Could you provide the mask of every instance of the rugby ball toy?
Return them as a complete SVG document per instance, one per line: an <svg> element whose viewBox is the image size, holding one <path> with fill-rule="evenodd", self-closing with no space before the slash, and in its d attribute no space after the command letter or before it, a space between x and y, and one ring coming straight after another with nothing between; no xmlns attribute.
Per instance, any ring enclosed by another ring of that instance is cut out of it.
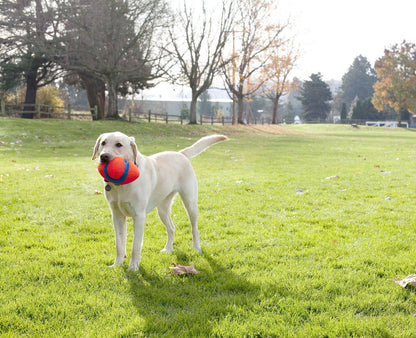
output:
<svg viewBox="0 0 416 338"><path fill-rule="evenodd" d="M135 180L140 176L140 172L136 165L132 162L127 160L122 157L115 157L110 161L106 163L100 163L98 166L98 170L102 177L107 181L116 184L122 185L131 183Z"/></svg>

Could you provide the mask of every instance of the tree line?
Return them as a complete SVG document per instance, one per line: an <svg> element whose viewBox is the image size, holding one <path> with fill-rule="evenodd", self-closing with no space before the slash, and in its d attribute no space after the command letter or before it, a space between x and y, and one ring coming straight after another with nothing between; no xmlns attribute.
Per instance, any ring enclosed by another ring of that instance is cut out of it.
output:
<svg viewBox="0 0 416 338"><path fill-rule="evenodd" d="M227 90L237 107L233 116L233 123L244 123L244 103L261 90L272 101L274 114L273 121L277 123L277 109L280 97L288 92L292 85L288 77L297 59L297 51L292 40L286 33L289 22L276 22L277 8L273 0L219 0L211 2L148 0L2 0L0 14L0 93L4 96L11 90L19 86L25 86L25 118L32 118L38 89L63 78L66 83L80 86L86 90L90 107L99 107L93 119L118 118L118 97L135 94L162 81L185 84L191 88L190 123L197 123L196 104L201 95L211 86L215 77L222 76Z"/></svg>
<svg viewBox="0 0 416 338"><path fill-rule="evenodd" d="M400 44L396 44L384 50L384 55L377 59L373 68L366 57L358 55L342 78L342 84L339 92L332 96L328 84L323 81L321 74L312 74L309 79L303 83L298 97L302 104L303 108L302 116L305 121L325 121L331 110L339 112L341 120L382 120L386 118L393 118L400 122L404 120L409 120L409 115L416 113L416 44L404 41Z"/></svg>

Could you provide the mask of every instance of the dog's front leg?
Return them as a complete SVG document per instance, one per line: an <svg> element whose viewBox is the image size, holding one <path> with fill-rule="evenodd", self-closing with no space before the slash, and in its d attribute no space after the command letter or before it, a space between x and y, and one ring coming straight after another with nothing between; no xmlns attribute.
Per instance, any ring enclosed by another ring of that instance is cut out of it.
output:
<svg viewBox="0 0 416 338"><path fill-rule="evenodd" d="M116 242L116 257L114 263L111 267L119 266L123 265L124 259L126 256L126 248L127 230L126 217L122 214L115 210L114 209L112 215L115 234Z"/></svg>
<svg viewBox="0 0 416 338"><path fill-rule="evenodd" d="M138 271L141 257L141 252L144 234L144 226L146 217L146 213L144 211L137 214L133 217L133 244L130 264L129 266L129 270Z"/></svg>

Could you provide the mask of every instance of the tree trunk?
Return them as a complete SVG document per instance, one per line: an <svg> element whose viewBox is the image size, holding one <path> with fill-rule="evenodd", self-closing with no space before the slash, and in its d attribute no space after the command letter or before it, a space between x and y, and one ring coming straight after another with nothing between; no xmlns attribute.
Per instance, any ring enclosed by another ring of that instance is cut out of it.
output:
<svg viewBox="0 0 416 338"><path fill-rule="evenodd" d="M276 95L273 100L273 111L272 120L272 124L278 124L277 115L279 99L280 99L280 95Z"/></svg>
<svg viewBox="0 0 416 338"><path fill-rule="evenodd" d="M32 68L28 73L26 79L26 92L24 106L24 113L22 114L22 118L30 118L28 119L34 118L34 114L36 101L37 86L38 88L37 81L37 73L38 67L36 66L32 66Z"/></svg>
<svg viewBox="0 0 416 338"><path fill-rule="evenodd" d="M197 124L197 108L196 110L197 106L197 101L198 97L193 93L192 94L192 98L190 106L190 124Z"/></svg>
<svg viewBox="0 0 416 338"><path fill-rule="evenodd" d="M243 119L244 103L244 97L243 95L239 95L237 98L238 112L238 119L237 123L240 124L245 124L244 117Z"/></svg>
<svg viewBox="0 0 416 338"><path fill-rule="evenodd" d="M117 92L116 84L111 81L111 80L107 82L108 88L108 105L107 118L114 119L119 119L118 111Z"/></svg>
<svg viewBox="0 0 416 338"><path fill-rule="evenodd" d="M87 94L89 105L91 109L91 113L93 113L93 107L97 107L96 115L92 115L94 120L103 120L103 114L104 106L101 99L101 93L102 81L95 79L89 75L85 74L79 74L80 77L84 84Z"/></svg>

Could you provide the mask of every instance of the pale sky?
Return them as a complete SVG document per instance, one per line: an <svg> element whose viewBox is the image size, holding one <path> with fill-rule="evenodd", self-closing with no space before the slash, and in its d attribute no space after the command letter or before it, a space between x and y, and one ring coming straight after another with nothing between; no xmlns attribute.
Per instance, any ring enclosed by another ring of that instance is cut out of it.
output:
<svg viewBox="0 0 416 338"><path fill-rule="evenodd" d="M361 54L367 58L373 66L376 59L382 56L385 48L405 40L416 44L416 0L282 0L278 0L282 15L286 17L290 16L293 23L293 30L296 34L296 40L301 51L301 56L294 74L305 80L313 73L321 72L324 80L341 80L343 74L347 72L355 57Z"/></svg>
<svg viewBox="0 0 416 338"><path fill-rule="evenodd" d="M283 21L289 18L292 23L291 34L295 34L295 40L300 50L300 56L297 66L292 75L304 80L308 79L311 74L321 72L325 81L334 80L341 80L356 57L361 54L369 60L373 67L376 60L383 55L384 49L404 40L416 43L416 0L275 0L278 5L280 15ZM189 96L189 91L186 87L175 87L164 83L151 90L144 91L145 96L160 96L162 92L164 96ZM182 94L182 90L186 90L187 94Z"/></svg>

